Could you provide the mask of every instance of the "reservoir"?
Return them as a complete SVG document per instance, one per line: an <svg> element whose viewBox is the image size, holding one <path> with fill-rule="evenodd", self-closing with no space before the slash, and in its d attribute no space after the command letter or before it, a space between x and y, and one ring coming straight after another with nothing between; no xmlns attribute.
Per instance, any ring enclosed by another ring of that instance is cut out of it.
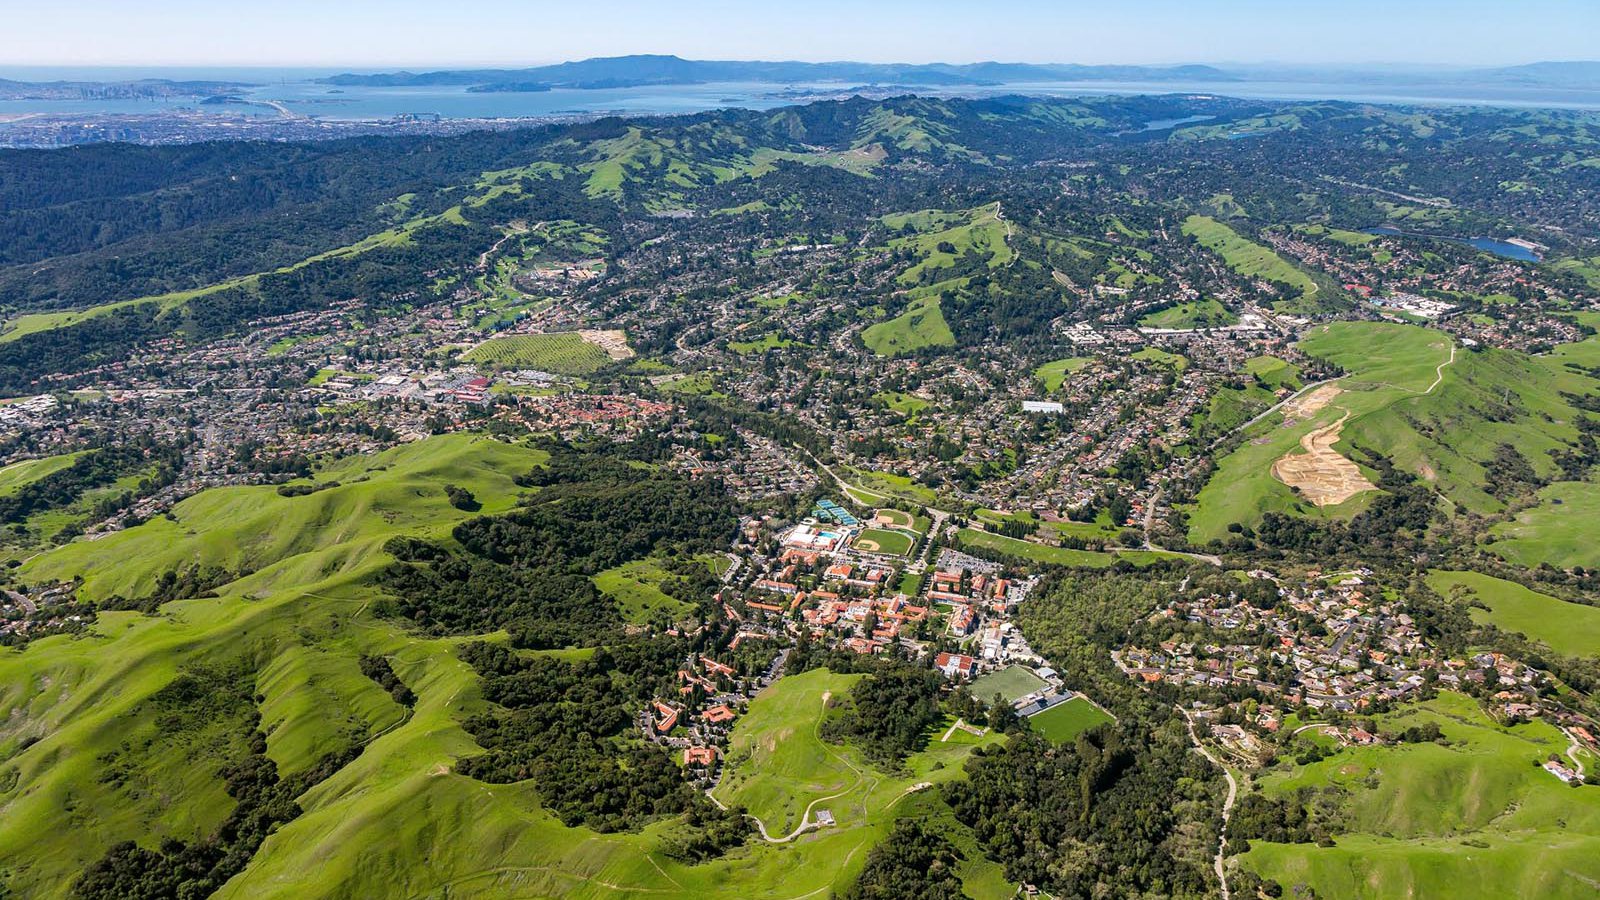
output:
<svg viewBox="0 0 1600 900"><path fill-rule="evenodd" d="M1461 238L1449 236L1407 232L1391 227L1386 226L1364 230L1370 234L1395 236L1404 235L1433 238L1470 246L1476 249L1506 258L1529 262L1538 262L1542 258L1531 249L1505 241L1484 237Z"/></svg>
<svg viewBox="0 0 1600 900"><path fill-rule="evenodd" d="M1144 123L1142 130L1146 132L1172 129L1184 125L1192 124L1216 119L1215 115L1193 115L1185 117L1151 120Z"/></svg>

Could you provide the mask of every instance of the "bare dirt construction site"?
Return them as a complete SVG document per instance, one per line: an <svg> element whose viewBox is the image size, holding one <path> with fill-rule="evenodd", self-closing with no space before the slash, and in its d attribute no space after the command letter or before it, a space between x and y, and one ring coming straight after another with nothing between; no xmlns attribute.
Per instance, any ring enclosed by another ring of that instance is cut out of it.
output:
<svg viewBox="0 0 1600 900"><path fill-rule="evenodd" d="M578 332L583 340L598 347L604 351L614 360L622 360L632 358L635 354L632 348L628 345L625 332L621 330L585 330Z"/></svg>
<svg viewBox="0 0 1600 900"><path fill-rule="evenodd" d="M1309 418L1328 405L1343 391L1337 384L1325 384L1302 396L1297 397L1285 402L1281 410L1285 426L1296 420Z"/></svg>
<svg viewBox="0 0 1600 900"><path fill-rule="evenodd" d="M1365 491L1377 489L1375 485L1364 475L1356 464L1333 449L1349 414L1335 422L1314 430L1301 438L1300 443L1303 453L1288 453L1272 464L1272 475L1288 486L1298 489L1301 495L1318 507L1337 505Z"/></svg>

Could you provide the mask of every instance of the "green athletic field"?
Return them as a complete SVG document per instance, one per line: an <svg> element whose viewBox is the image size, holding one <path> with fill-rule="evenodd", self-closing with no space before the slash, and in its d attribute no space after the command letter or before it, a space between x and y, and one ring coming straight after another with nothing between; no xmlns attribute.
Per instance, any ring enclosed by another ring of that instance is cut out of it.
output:
<svg viewBox="0 0 1600 900"><path fill-rule="evenodd" d="M1112 718L1082 698L1078 697L1030 717L1027 721L1033 730L1052 741L1059 743L1072 740L1080 733L1101 724L1112 722Z"/></svg>
<svg viewBox="0 0 1600 900"><path fill-rule="evenodd" d="M1006 702L1013 702L1017 699L1046 686L1046 682L1026 667L1018 666L1009 667L981 676L970 685L970 692L976 698L986 703L998 693Z"/></svg>
<svg viewBox="0 0 1600 900"><path fill-rule="evenodd" d="M876 552L902 556L909 554L914 544L914 539L907 533L882 529L866 529L856 539L852 547L867 552Z"/></svg>

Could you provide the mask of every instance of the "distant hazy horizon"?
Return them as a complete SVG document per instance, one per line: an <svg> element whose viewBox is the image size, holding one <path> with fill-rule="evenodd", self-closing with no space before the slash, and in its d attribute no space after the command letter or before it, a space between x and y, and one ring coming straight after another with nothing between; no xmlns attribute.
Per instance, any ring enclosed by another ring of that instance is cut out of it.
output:
<svg viewBox="0 0 1600 900"><path fill-rule="evenodd" d="M1590 0L1352 0L1315 6L1272 0L1136 0L1116 6L1080 0L1004 0L979 7L937 0L881 0L870 4L823 0L753 12L722 0L685 0L673 4L619 0L603 7L566 2L358 0L336 3L285 0L272 4L224 5L196 0L159 0L132 5L121 0L88 0L50 5L0 0L7 28L0 36L0 70L36 66L67 67L368 69L529 66L600 56L666 52L693 59L967 63L981 61L1104 64L1358 65L1501 66L1541 61L1593 59L1600 44L1600 4Z"/></svg>

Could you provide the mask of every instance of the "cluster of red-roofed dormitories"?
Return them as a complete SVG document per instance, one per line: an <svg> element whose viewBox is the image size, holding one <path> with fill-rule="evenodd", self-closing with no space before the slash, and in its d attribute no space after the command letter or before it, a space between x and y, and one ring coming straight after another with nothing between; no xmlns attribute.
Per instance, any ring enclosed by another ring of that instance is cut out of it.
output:
<svg viewBox="0 0 1600 900"><path fill-rule="evenodd" d="M949 630L952 635L962 638L972 634L978 629L984 610L1003 615L1010 605L1011 580L983 573L974 573L969 577L966 571L958 567L940 567L930 578L927 598L931 603L950 606Z"/></svg>
<svg viewBox="0 0 1600 900"><path fill-rule="evenodd" d="M802 620L816 636L821 637L830 633L851 635L842 642L847 648L859 653L875 653L902 637L908 626L927 620L928 607L915 605L902 596L871 598L843 598L833 592L813 591L807 598L818 602L801 611Z"/></svg>
<svg viewBox="0 0 1600 900"><path fill-rule="evenodd" d="M716 746L725 740L732 725L739 715L738 671L734 667L701 653L689 659L677 673L679 698L674 702L657 699L652 701L645 723L647 732L656 742L684 750L684 766L691 768L713 769L721 753ZM735 638L734 647L744 638L767 638L763 634L742 632Z"/></svg>

